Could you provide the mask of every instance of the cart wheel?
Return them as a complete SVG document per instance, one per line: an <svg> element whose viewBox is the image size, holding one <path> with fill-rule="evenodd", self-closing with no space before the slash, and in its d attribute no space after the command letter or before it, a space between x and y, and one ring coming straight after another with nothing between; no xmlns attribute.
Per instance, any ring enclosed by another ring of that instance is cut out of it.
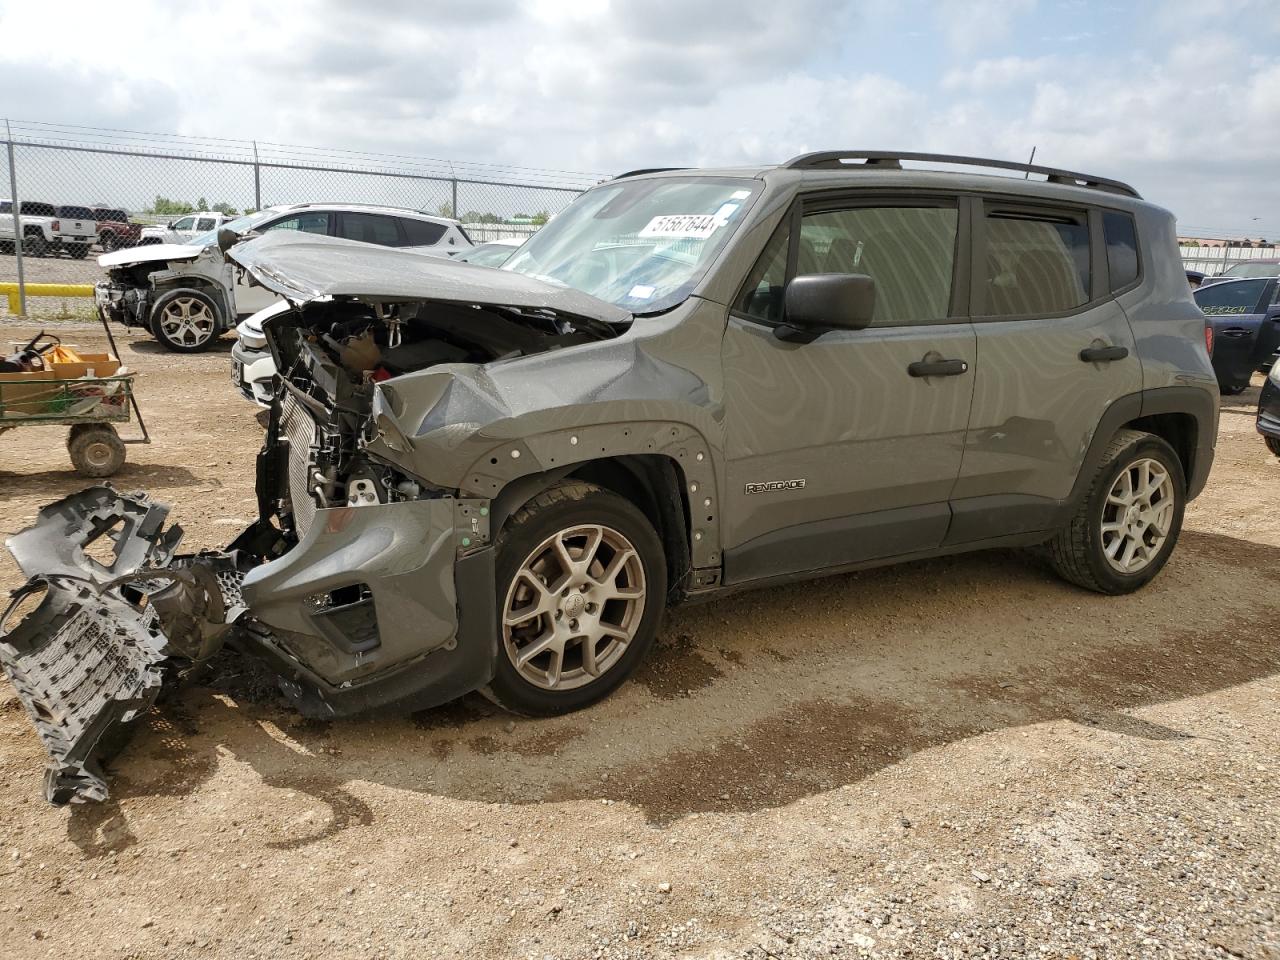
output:
<svg viewBox="0 0 1280 960"><path fill-rule="evenodd" d="M77 472L86 477L97 478L114 475L124 463L126 454L124 445L111 425L73 425L67 444L72 463Z"/></svg>

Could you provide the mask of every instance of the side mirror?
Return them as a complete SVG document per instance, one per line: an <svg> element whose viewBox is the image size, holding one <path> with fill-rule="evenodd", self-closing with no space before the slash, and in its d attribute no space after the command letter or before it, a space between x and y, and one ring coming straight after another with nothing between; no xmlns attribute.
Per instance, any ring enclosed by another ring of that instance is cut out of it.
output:
<svg viewBox="0 0 1280 960"><path fill-rule="evenodd" d="M241 236L234 231L226 227L221 227L217 233L217 245L220 251L224 256L229 249L241 240Z"/></svg>
<svg viewBox="0 0 1280 960"><path fill-rule="evenodd" d="M787 285L784 294L784 327L779 329L780 335L785 328L806 333L810 339L822 331L834 329L859 330L866 328L872 321L875 303L875 281L871 276L860 274L815 274L794 277Z"/></svg>

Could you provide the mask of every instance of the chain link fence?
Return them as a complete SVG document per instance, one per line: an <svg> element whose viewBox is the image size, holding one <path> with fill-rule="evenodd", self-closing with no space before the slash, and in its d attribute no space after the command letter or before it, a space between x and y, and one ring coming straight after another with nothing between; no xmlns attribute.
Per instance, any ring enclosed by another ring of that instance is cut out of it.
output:
<svg viewBox="0 0 1280 960"><path fill-rule="evenodd" d="M1185 269L1198 271L1210 276L1215 276L1223 273L1234 265L1252 260L1280 258L1280 248L1273 245L1266 245L1253 247L1197 245L1185 244L1180 246L1180 252Z"/></svg>
<svg viewBox="0 0 1280 960"><path fill-rule="evenodd" d="M35 318L94 316L93 301L49 286L90 285L105 276L95 259L100 253L141 244L184 240L228 218L274 206L301 203L353 203L401 208L460 221L474 242L529 235L604 175L217 138L200 138L7 119L1 128L6 169L0 172L0 317L5 313L7 285L18 284L15 310Z"/></svg>

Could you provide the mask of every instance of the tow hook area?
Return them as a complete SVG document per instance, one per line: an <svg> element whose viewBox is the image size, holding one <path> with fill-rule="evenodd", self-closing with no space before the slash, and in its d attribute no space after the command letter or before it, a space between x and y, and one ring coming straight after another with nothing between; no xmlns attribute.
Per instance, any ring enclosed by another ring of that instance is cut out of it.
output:
<svg viewBox="0 0 1280 960"><path fill-rule="evenodd" d="M102 766L127 739L131 724L155 703L162 691L177 684L221 648L228 626L243 612L238 586L245 563L235 552L174 556L182 528L163 526L169 509L140 493L121 494L109 486L95 486L44 507L34 525L10 539L6 545L30 580L14 592L0 620L0 661L51 757L45 780L46 797L53 804L106 799L108 790Z"/></svg>

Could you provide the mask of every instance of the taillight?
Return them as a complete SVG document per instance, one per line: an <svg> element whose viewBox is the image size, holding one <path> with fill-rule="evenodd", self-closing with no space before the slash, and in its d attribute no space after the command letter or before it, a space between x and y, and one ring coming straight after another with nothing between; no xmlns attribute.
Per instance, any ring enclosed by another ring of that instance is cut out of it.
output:
<svg viewBox="0 0 1280 960"><path fill-rule="evenodd" d="M52 230L60 230L60 221L54 220L51 225Z"/></svg>
<svg viewBox="0 0 1280 960"><path fill-rule="evenodd" d="M1207 351L1211 357L1213 353L1214 341L1213 329L1210 323L1206 322L1205 327L1205 339Z"/></svg>

